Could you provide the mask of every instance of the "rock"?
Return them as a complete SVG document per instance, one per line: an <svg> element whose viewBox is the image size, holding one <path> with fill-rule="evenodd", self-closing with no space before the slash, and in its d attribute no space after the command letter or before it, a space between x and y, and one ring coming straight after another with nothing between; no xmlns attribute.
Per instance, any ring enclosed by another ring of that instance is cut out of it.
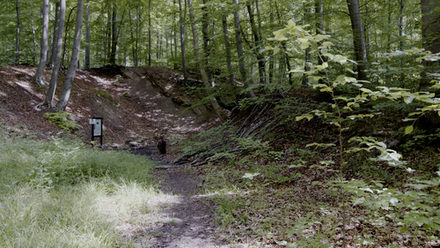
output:
<svg viewBox="0 0 440 248"><path fill-rule="evenodd" d="M115 143L111 145L111 148L116 149L120 149L122 146L119 144Z"/></svg>
<svg viewBox="0 0 440 248"><path fill-rule="evenodd" d="M135 141L130 141L129 143L130 147L139 147L139 143Z"/></svg>

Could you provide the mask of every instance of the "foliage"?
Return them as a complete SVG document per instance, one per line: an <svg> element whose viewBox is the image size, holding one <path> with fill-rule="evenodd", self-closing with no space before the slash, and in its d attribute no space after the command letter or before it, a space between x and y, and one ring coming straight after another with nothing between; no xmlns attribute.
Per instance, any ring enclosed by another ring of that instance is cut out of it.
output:
<svg viewBox="0 0 440 248"><path fill-rule="evenodd" d="M72 115L72 114L67 112L61 111L62 112L57 112L51 113L53 112L48 112L44 114L44 117L57 126L62 129L68 132L73 132L80 128L80 126L73 121L69 119Z"/></svg>

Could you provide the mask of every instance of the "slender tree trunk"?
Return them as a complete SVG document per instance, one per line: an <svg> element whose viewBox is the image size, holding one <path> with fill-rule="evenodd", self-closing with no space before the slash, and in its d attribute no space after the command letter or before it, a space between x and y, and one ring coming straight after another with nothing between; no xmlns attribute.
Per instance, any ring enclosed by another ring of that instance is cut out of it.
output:
<svg viewBox="0 0 440 248"><path fill-rule="evenodd" d="M192 5L192 0L188 0L189 15L190 19L192 32L193 36L193 40L194 52L197 62L202 78L204 85L207 89L211 88L210 85L208 76L205 69L205 65L203 63L199 50L199 43L196 25L194 20L195 16L194 11ZM220 118L224 119L224 115L218 103L214 97L212 97L211 100L211 104L214 110Z"/></svg>
<svg viewBox="0 0 440 248"><path fill-rule="evenodd" d="M66 47L69 40L69 27L71 15L73 11L77 6L71 8L69 12L66 24L65 23L64 40L62 56L61 64L64 69L65 56L66 54Z"/></svg>
<svg viewBox="0 0 440 248"><path fill-rule="evenodd" d="M181 48L182 66L183 71L184 75L184 84L186 84L187 78L186 62L185 47L185 30L183 22L183 15L182 0L180 0L178 1L179 5L179 12L180 28L180 32Z"/></svg>
<svg viewBox="0 0 440 248"><path fill-rule="evenodd" d="M370 17L369 18L370 12L370 10L368 5L368 1L365 1L365 16L364 21L365 25L364 26L365 42L367 57L368 55L367 60L370 61L370 33L371 25L369 21Z"/></svg>
<svg viewBox="0 0 440 248"><path fill-rule="evenodd" d="M202 24L203 44L203 66L205 67L209 80L209 81L213 86L213 76L211 72L210 65L210 52L211 54L210 44L209 39L210 41L209 32L209 20L207 4L208 4L207 0L203 0L203 5L202 9L203 13L202 18Z"/></svg>
<svg viewBox="0 0 440 248"><path fill-rule="evenodd" d="M36 30L34 24L34 19L33 8L34 10L33 4L33 0L30 0L30 6L31 6L30 10L30 14L31 28L33 40L33 49L32 58L32 62L34 65L38 62L36 62L37 52L37 47Z"/></svg>
<svg viewBox="0 0 440 248"><path fill-rule="evenodd" d="M151 0L149 0L148 20L148 45L149 49L148 60L148 66L150 66L151 68L152 53L151 49L152 47L151 31L152 27L151 20ZM180 2L179 3L180 5Z"/></svg>
<svg viewBox="0 0 440 248"><path fill-rule="evenodd" d="M403 31L404 19L404 10L405 6L404 4L404 0L400 0L399 20L398 24L399 32L399 50L402 51L404 50L404 39L403 35L404 35Z"/></svg>
<svg viewBox="0 0 440 248"><path fill-rule="evenodd" d="M242 42L241 30L240 17L239 12L240 8L238 0L233 0L236 9L235 10L234 16L235 30L235 37L237 49L238 58L239 62L239 68L242 80L244 84L249 90L251 97L255 97L256 96L252 89L250 89L250 86L248 82L247 73L245 68L245 64L243 51Z"/></svg>
<svg viewBox="0 0 440 248"><path fill-rule="evenodd" d="M368 76L368 65L366 49L364 36L361 18L359 8L359 0L347 0L348 7L350 15L352 26L354 49L357 64L357 71L358 73L357 78L360 80L367 80Z"/></svg>
<svg viewBox="0 0 440 248"><path fill-rule="evenodd" d="M440 10L440 1L436 0L421 0L422 24L422 34L423 48L428 51L432 53L440 53ZM424 64L425 67L420 84L420 88L424 88L430 86L431 76L428 74L433 73L438 73L440 65L439 61L432 62L428 61L425 61Z"/></svg>
<svg viewBox="0 0 440 248"><path fill-rule="evenodd" d="M222 20L223 32L224 40L226 55L227 68L228 70L229 80L231 85L235 86L235 83L233 69L232 64L231 47L229 39L228 26L227 20L227 16L224 12L222 16Z"/></svg>
<svg viewBox="0 0 440 248"><path fill-rule="evenodd" d="M110 11L110 7L107 8L109 9L107 12L107 25L106 32L105 49L104 56L105 58L104 63L107 64L109 63L109 59L111 44L111 35L112 23L111 19L112 19Z"/></svg>
<svg viewBox="0 0 440 248"><path fill-rule="evenodd" d="M118 40L117 19L117 8L115 4L113 7L112 19L111 38L111 47L110 58L109 62L111 66L116 65L116 52Z"/></svg>
<svg viewBox="0 0 440 248"><path fill-rule="evenodd" d="M57 111L63 111L66 107L71 94L72 84L75 74L77 66L77 62L79 61L79 57L81 40L81 33L83 21L83 10L84 0L78 0L77 13L75 29L75 37L74 41L71 61L68 70L65 81L64 80L63 90L56 108Z"/></svg>
<svg viewBox="0 0 440 248"><path fill-rule="evenodd" d="M49 84L48 83L44 81L43 76L44 70L46 66L47 62L48 40L49 18L49 0L43 0L43 7L42 11L43 11L42 33L42 35L40 49L40 61L35 76L35 81L39 87Z"/></svg>
<svg viewBox="0 0 440 248"><path fill-rule="evenodd" d="M315 0L315 5L316 25L316 34L319 35L325 34L324 19L324 11L323 0ZM324 57L321 56L321 51L318 51L318 64L321 65L322 65L324 61ZM322 44L317 44L320 45Z"/></svg>
<svg viewBox="0 0 440 248"><path fill-rule="evenodd" d="M161 36L160 29L158 29L157 32L156 47L156 59L159 60L160 58L160 42Z"/></svg>
<svg viewBox="0 0 440 248"><path fill-rule="evenodd" d="M286 73L285 67L286 68L287 66L287 71L290 72L291 70L290 58L287 52L286 43L284 42L281 43L282 49L283 54L284 52L284 62L281 58L280 60L280 64L283 64L279 66L281 74L283 77ZM275 7L278 19L278 23L281 27L283 25L282 20L283 20L277 4L277 1L275 1ZM288 73L289 82L292 86L293 84L293 78L292 73Z"/></svg>
<svg viewBox="0 0 440 248"><path fill-rule="evenodd" d="M274 53L271 49L269 52L269 62L268 77L268 81L270 85L271 83L272 85L274 76L275 62ZM270 27L273 28L274 22L273 3L273 2L274 1L270 0L270 8L269 19Z"/></svg>
<svg viewBox="0 0 440 248"><path fill-rule="evenodd" d="M85 59L84 63L85 69L90 69L90 3L87 3L86 10L86 18L85 22L86 26L85 31Z"/></svg>
<svg viewBox="0 0 440 248"><path fill-rule="evenodd" d="M15 64L20 64L20 23L20 15L19 0L16 0L16 31L15 56Z"/></svg>
<svg viewBox="0 0 440 248"><path fill-rule="evenodd" d="M177 57L178 44L177 31L177 26L176 15L174 11L173 13L173 18L174 34L174 57ZM174 7L176 4L176 0L173 0ZM177 65L173 66L176 67L176 66Z"/></svg>
<svg viewBox="0 0 440 248"><path fill-rule="evenodd" d="M253 48L256 55L257 63L258 63L258 67L260 82L261 84L265 84L266 80L265 69L265 64L264 57L261 53L260 51L262 48L261 40L260 38L258 29L255 23L253 10L251 4L248 2L246 5L250 20L251 28L254 39L254 44Z"/></svg>
<svg viewBox="0 0 440 248"><path fill-rule="evenodd" d="M135 60L136 54L135 47L133 43L135 42L134 34L134 30L133 20L131 12L131 8L130 7L128 14L129 12L129 16L130 32L130 37L131 37L130 41L130 45L132 52L132 59L135 64ZM137 33L137 30L136 31Z"/></svg>
<svg viewBox="0 0 440 248"><path fill-rule="evenodd" d="M52 68L55 63L56 51L56 46L58 38L57 36L59 32L58 29L58 24L57 22L59 18L60 4L59 0L58 2L57 0L56 5L55 14L55 18L53 32L52 42L52 46L50 50L50 55L51 53L49 64L50 68L51 66Z"/></svg>
<svg viewBox="0 0 440 248"><path fill-rule="evenodd" d="M311 50L309 47L305 49L305 57L304 70L305 72L309 72L310 71L311 55ZM311 20L310 15L311 15L309 5L308 7L308 3L304 3L304 24L307 24L312 21ZM306 87L309 85L309 79L306 74L304 74L302 82L303 86Z"/></svg>
<svg viewBox="0 0 440 248"><path fill-rule="evenodd" d="M57 84L58 75L61 63L62 48L63 40L63 36L65 17L65 11L66 5L65 0L60 0L60 8L57 23L58 28L57 29L58 31L54 54L55 61L49 86L44 103L43 101L43 106L47 106L49 109L53 108L53 101Z"/></svg>
<svg viewBox="0 0 440 248"><path fill-rule="evenodd" d="M388 0L388 20L387 32L387 45L386 43L387 52L391 52L391 42L392 26L391 21L392 23L392 0Z"/></svg>
<svg viewBox="0 0 440 248"><path fill-rule="evenodd" d="M140 24L141 22L140 6L138 6L137 11L136 28L136 32L135 49L135 66L138 67L139 65L139 43L141 32Z"/></svg>

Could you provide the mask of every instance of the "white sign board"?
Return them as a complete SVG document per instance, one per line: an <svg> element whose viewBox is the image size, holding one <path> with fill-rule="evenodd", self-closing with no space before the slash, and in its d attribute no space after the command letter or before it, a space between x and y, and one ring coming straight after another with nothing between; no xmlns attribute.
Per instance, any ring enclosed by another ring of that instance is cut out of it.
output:
<svg viewBox="0 0 440 248"><path fill-rule="evenodd" d="M95 119L94 128L93 132L94 136L101 136L102 134L102 125L101 120L97 119Z"/></svg>

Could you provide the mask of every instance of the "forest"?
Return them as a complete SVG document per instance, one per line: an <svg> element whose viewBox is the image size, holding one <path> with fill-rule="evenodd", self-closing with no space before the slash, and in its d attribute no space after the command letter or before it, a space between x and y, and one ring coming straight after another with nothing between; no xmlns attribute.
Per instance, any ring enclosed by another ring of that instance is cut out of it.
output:
<svg viewBox="0 0 440 248"><path fill-rule="evenodd" d="M2 0L0 8L0 247L440 247L440 0L176 0ZM104 146L90 140L90 117L104 117Z"/></svg>

